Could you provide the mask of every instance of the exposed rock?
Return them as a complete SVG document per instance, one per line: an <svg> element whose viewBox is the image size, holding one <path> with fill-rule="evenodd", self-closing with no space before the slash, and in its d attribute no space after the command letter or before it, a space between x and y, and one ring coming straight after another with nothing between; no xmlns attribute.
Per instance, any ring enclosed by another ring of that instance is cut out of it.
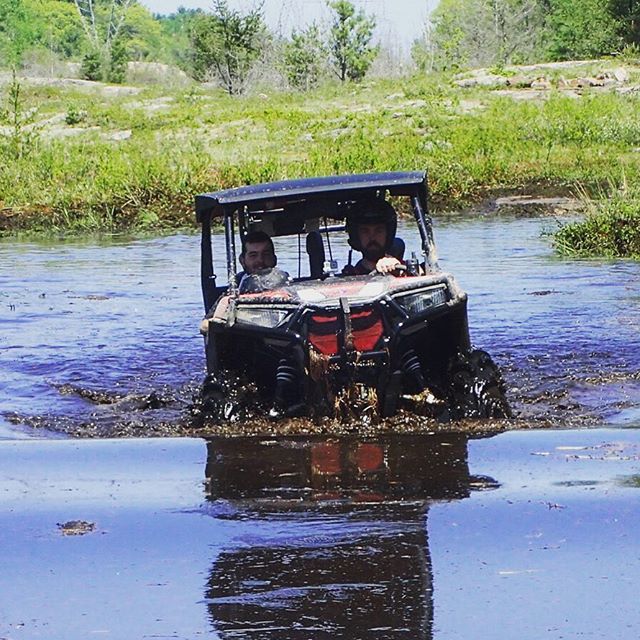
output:
<svg viewBox="0 0 640 640"><path fill-rule="evenodd" d="M613 76L617 82L621 84L625 84L629 81L630 77L628 71L624 68L621 67L616 69L612 72Z"/></svg>
<svg viewBox="0 0 640 640"><path fill-rule="evenodd" d="M593 77L582 77L577 79L576 86L580 88L595 87L600 87L605 85L604 80L605 79Z"/></svg>
<svg viewBox="0 0 640 640"><path fill-rule="evenodd" d="M79 536L94 532L96 529L95 523L81 520L73 520L63 523L56 523L62 535L69 536Z"/></svg>
<svg viewBox="0 0 640 640"><path fill-rule="evenodd" d="M505 72L513 74L504 76L493 74L487 69L477 69L454 77L454 83L460 87L479 87L494 88L503 86L508 89L497 89L496 94L509 95L517 99L535 99L539 97L544 97L544 93L554 88L564 92L577 90L578 93L566 93L572 97L579 96L579 90L587 88L610 88L622 93L627 93L620 90L620 85L628 83L630 78L630 72L624 67L608 68L607 61L590 61L566 61L558 63L545 63L533 65L511 66L505 67ZM589 66L593 70L599 63L602 69L599 73L566 79L563 75L557 80L550 79L547 75L538 73L534 76L532 72L539 72L545 70L566 69L570 71L577 68ZM527 89L532 90L526 94Z"/></svg>
<svg viewBox="0 0 640 640"><path fill-rule="evenodd" d="M637 85L631 85L623 87L618 87L614 90L618 93L622 95L632 94L639 93L640 91L640 85L635 84Z"/></svg>
<svg viewBox="0 0 640 640"><path fill-rule="evenodd" d="M457 80L453 83L462 88L481 87L500 87L508 85L508 77L497 75L489 73L483 70L479 70L474 76Z"/></svg>
<svg viewBox="0 0 640 640"><path fill-rule="evenodd" d="M126 107L133 108L137 108L142 109L148 113L152 113L157 111L166 109L171 107L174 102L174 98L170 96L162 96L157 98L147 100L130 102Z"/></svg>
<svg viewBox="0 0 640 640"><path fill-rule="evenodd" d="M521 74L515 75L507 78L507 86L512 87L520 88L527 87L531 87L531 78Z"/></svg>
<svg viewBox="0 0 640 640"><path fill-rule="evenodd" d="M548 90L552 88L551 82L544 76L540 76L531 82L530 87L535 90Z"/></svg>
<svg viewBox="0 0 640 640"><path fill-rule="evenodd" d="M577 88L578 84L577 83L577 79L574 78L568 79L562 76L557 80L557 85L558 89L573 89Z"/></svg>
<svg viewBox="0 0 640 640"><path fill-rule="evenodd" d="M526 213L534 213L537 215L561 215L574 212L581 209L582 203L575 198L565 197L545 197L526 195L510 195L496 198L493 208L498 211L510 211Z"/></svg>
<svg viewBox="0 0 640 640"><path fill-rule="evenodd" d="M103 137L108 140L116 141L120 141L125 140L130 138L132 134L132 130L122 130L120 131L107 132L103 134Z"/></svg>
<svg viewBox="0 0 640 640"><path fill-rule="evenodd" d="M487 107L483 103L477 100L460 100L457 106L457 112L465 114L476 113L485 109Z"/></svg>
<svg viewBox="0 0 640 640"><path fill-rule="evenodd" d="M43 86L69 87L83 90L97 92L103 95L134 95L141 92L144 88L125 85L113 85L92 81L75 78L30 77L22 76L18 76L18 81L30 85ZM0 86L8 84L12 81L12 74L7 72L0 72Z"/></svg>
<svg viewBox="0 0 640 640"><path fill-rule="evenodd" d="M177 86L187 85L193 82L182 70L177 67L157 62L127 62L127 81L137 83L156 83Z"/></svg>
<svg viewBox="0 0 640 640"><path fill-rule="evenodd" d="M594 60L575 60L573 61L566 61L556 62L540 63L528 65L510 65L504 68L507 70L513 70L517 72L537 71L544 70L568 69L585 66L594 66Z"/></svg>

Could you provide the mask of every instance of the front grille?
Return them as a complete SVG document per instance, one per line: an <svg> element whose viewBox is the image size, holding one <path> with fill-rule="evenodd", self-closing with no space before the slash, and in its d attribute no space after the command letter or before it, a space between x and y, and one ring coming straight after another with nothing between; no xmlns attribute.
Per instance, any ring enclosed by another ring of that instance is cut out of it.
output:
<svg viewBox="0 0 640 640"><path fill-rule="evenodd" d="M329 312L314 312L308 320L308 339L312 347L321 354L329 356L338 354L344 348L345 330L345 321L340 311L333 311ZM365 353L377 349L384 335L384 326L379 309L371 308L355 309L350 312L351 327L353 344L356 351Z"/></svg>

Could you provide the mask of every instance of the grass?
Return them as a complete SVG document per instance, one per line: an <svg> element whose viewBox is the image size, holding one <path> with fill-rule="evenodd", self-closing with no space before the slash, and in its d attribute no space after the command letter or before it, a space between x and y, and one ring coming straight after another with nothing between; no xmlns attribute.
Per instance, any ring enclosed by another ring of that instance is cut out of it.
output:
<svg viewBox="0 0 640 640"><path fill-rule="evenodd" d="M494 189L517 189L530 184L594 186L637 182L640 169L640 122L638 97L594 92L576 100L553 91L545 101L519 102L486 89L457 89L446 77L423 78L373 81L357 85L327 87L308 94L276 93L231 98L220 91L197 86L165 93L155 88L141 88L134 94L107 93L98 84L93 91L72 86L37 86L21 80L1 88L0 132L0 233L151 229L164 230L193 224L192 204L195 193L251 183L302 176L375 171L428 169L433 202L444 209L468 203ZM15 127L16 115L24 118L22 126ZM19 101L15 101L15 85L19 85Z"/></svg>
<svg viewBox="0 0 640 640"><path fill-rule="evenodd" d="M586 215L583 220L565 225L556 232L553 239L554 244L559 253L566 256L583 258L597 256L608 259L629 258L640 260L640 185L629 186L628 182L619 187L613 186L606 192L601 192L596 200L583 193L582 198Z"/></svg>

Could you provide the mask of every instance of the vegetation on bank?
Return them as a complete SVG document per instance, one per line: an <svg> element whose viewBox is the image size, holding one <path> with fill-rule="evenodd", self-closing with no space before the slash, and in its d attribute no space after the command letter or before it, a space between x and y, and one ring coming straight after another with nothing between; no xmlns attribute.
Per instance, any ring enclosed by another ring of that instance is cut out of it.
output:
<svg viewBox="0 0 640 640"><path fill-rule="evenodd" d="M584 219L564 225L553 237L555 248L562 254L570 257L588 257L599 256L607 259L628 258L640 260L640 185L630 186L625 181L621 186L613 187L606 193L601 193L597 199L588 198L583 194L586 215Z"/></svg>
<svg viewBox="0 0 640 640"><path fill-rule="evenodd" d="M76 62L84 79L125 82L127 61L161 62L180 67L191 78L214 77L231 92L245 91L245 74L254 66L266 68L291 87L310 87L337 74L344 81L358 81L368 74L376 56L387 63L377 64L377 74L392 75L404 62L390 38L380 40L373 32L380 16L366 14L363 7L369 8L364 0L325 0L324 18L310 24L289 25L285 10L281 18L289 33L266 23L263 7L258 1L251 10L238 10L238 0L212 0L207 10L181 8L171 15L154 15L137 0L0 0L0 60L7 65L23 69L36 66L52 69L56 63ZM424 23L423 34L412 43L412 64L426 72L600 57L632 51L637 57L640 45L640 2L636 0L440 0ZM415 20L418 16L407 15L407 20Z"/></svg>
<svg viewBox="0 0 640 640"><path fill-rule="evenodd" d="M0 236L24 230L33 232L171 228L191 224L194 193L249 183L308 175L427 168L435 206L457 206L499 188L512 191L536 183L542 188L582 189L588 194L609 190L583 224L569 225L556 236L556 248L567 254L639 255L635 190L640 169L637 70L640 59L640 0L441 0L413 46L411 62L400 58L393 43L375 40L376 15L366 15L359 0L326 0L327 20L296 26L287 34L269 29L260 4L245 12L226 0L213 0L209 11L180 9L170 16L153 15L137 0L0 0L0 60L19 75L31 70L42 77L28 81L0 73ZM604 56L611 60L577 68L556 67L530 82L512 65ZM117 86L136 77L147 62L165 74L156 86ZM491 72L456 85L449 74L475 67L491 67ZM86 80L110 82L51 81L64 70ZM531 88L515 100L514 89Z"/></svg>
<svg viewBox="0 0 640 640"><path fill-rule="evenodd" d="M637 183L640 170L640 120L636 95L587 91L578 98L552 90L544 100L515 100L499 91L455 88L449 77L435 76L389 81L370 81L345 88L338 84L303 93L293 91L231 97L219 89L197 85L165 94L157 87L115 87L98 84L44 84L9 78L1 89L0 130L0 234L20 231L66 231L173 228L193 224L193 194L244 184L302 176L393 170L428 169L434 205L452 207L476 199L495 189L515 189L535 184L567 189L580 183L590 189L606 184Z"/></svg>

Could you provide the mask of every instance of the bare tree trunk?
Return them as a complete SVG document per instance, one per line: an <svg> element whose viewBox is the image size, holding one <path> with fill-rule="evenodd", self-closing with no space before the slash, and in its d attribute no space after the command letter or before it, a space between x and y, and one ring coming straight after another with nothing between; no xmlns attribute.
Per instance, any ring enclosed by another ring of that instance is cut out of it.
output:
<svg viewBox="0 0 640 640"><path fill-rule="evenodd" d="M109 20L103 41L101 37L97 25L95 7L93 0L74 0L84 30L93 48L105 55L110 53L113 42L117 37L125 20L127 11L133 2L133 0L112 0L110 10Z"/></svg>

